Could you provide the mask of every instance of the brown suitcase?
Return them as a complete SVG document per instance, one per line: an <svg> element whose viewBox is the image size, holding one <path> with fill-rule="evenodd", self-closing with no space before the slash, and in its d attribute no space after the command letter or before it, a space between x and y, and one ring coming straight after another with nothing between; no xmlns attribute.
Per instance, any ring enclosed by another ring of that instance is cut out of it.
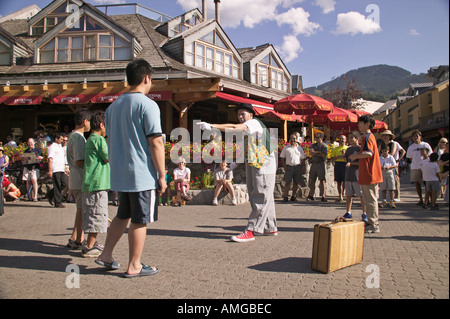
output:
<svg viewBox="0 0 450 319"><path fill-rule="evenodd" d="M313 251L312 258L312 269L320 272L327 273L356 264L361 263L363 259L363 253L364 231L365 223L361 221L345 220L347 221L338 221L314 225Z"/></svg>

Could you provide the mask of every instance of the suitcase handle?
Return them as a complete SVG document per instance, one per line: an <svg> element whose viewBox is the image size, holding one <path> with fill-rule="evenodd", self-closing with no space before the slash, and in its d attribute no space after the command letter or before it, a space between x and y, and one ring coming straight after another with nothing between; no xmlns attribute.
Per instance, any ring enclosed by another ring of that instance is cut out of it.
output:
<svg viewBox="0 0 450 319"><path fill-rule="evenodd" d="M348 219L347 219L341 216L337 216L339 217L336 217L332 223L334 224L340 222L347 222L350 220Z"/></svg>

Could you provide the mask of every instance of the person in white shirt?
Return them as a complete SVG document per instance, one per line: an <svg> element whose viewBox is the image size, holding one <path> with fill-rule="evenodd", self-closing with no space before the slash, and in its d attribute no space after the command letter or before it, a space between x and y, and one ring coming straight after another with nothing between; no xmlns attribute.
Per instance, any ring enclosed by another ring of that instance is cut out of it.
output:
<svg viewBox="0 0 450 319"><path fill-rule="evenodd" d="M177 204L174 206L181 206L181 199L188 201L190 200L186 192L189 190L190 184L189 185L191 171L186 166L186 162L184 158L179 159L178 167L174 170L173 174L174 174L175 189L177 193Z"/></svg>
<svg viewBox="0 0 450 319"><path fill-rule="evenodd" d="M298 184L303 182L302 175L305 171L304 161L306 157L302 148L298 143L298 139L295 133L290 136L290 144L286 145L282 150L280 154L281 162L285 172L284 180L286 184L285 185L284 190L283 201L286 202L288 201L288 195L290 188L292 180L293 180L293 187L292 192L291 201L296 201L296 195L298 188Z"/></svg>
<svg viewBox="0 0 450 319"><path fill-rule="evenodd" d="M406 157L411 159L411 168L410 179L411 183L415 183L416 191L418 196L420 200L417 204L419 206L423 205L422 186L421 188L422 177L422 173L420 165L422 158L420 151L424 147L428 149L428 153L430 154L432 153L432 149L428 143L422 141L422 136L421 132L417 130L417 131L413 132L412 138L414 143L409 146L407 150Z"/></svg>
<svg viewBox="0 0 450 319"><path fill-rule="evenodd" d="M53 200L50 195L49 199L50 203L53 203L55 207L59 208L63 208L66 206L62 204L62 197L61 193L65 188L67 183L66 179L65 168L66 168L65 163L66 162L64 149L62 148L61 144L64 137L61 133L55 133L55 140L52 144L48 149L48 168L49 170L48 175L52 178L53 182Z"/></svg>
<svg viewBox="0 0 450 319"><path fill-rule="evenodd" d="M437 210L438 208L436 201L438 194L440 190L440 169L437 163L438 157L438 153L433 153L428 156L426 148L422 151L424 159L421 164L421 170L423 175L423 179L426 183L426 191L425 202L423 205L424 209L428 207L429 199L431 202L430 210Z"/></svg>
<svg viewBox="0 0 450 319"><path fill-rule="evenodd" d="M237 107L237 112L239 124L212 124L204 122L199 122L198 124L202 130L206 130L217 129L223 132L228 132L245 133L248 138L246 166L246 183L252 210L249 216L246 229L240 234L236 236L232 236L231 240L237 242L247 242L255 239L254 232L266 236L275 236L278 234L274 198L274 191L277 165L269 131L261 121L255 117L255 112L251 104L243 103Z"/></svg>
<svg viewBox="0 0 450 319"><path fill-rule="evenodd" d="M386 207L387 203L386 199L387 191L389 191L390 203L390 208L396 208L394 200L395 181L395 177L397 164L393 156L389 154L388 146L383 146L381 149L382 154L380 157L380 164L382 171L383 181L380 185L380 189L382 192L382 202L379 207Z"/></svg>

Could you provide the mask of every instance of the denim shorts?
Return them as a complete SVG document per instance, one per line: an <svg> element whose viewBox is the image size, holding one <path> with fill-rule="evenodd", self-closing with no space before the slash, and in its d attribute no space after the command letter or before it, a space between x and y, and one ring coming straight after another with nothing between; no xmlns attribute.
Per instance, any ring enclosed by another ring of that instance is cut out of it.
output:
<svg viewBox="0 0 450 319"><path fill-rule="evenodd" d="M118 192L119 203L119 207L117 213L117 218L122 219L126 219L131 218L131 223L142 224L151 223L157 221L158 215L158 197L157 190L153 189L139 192Z"/></svg>

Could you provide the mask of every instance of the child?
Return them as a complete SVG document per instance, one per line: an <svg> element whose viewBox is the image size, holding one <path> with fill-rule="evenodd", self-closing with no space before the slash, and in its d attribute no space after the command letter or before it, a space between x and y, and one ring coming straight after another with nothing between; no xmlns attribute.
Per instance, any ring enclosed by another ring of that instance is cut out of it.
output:
<svg viewBox="0 0 450 319"><path fill-rule="evenodd" d="M188 201L190 200L186 192L190 189L189 185L190 177L191 172L189 168L186 167L186 162L184 158L180 158L180 162L179 160L178 167L173 171L174 175L175 189L177 193L177 204L174 206L181 206L181 199Z"/></svg>
<svg viewBox="0 0 450 319"><path fill-rule="evenodd" d="M236 200L234 190L232 185L233 173L231 169L227 169L227 164L225 160L223 160L218 168L214 171L215 185L214 196L213 201L213 205L216 206L219 204L217 198L222 190L227 191L231 194L232 198L232 205L238 205Z"/></svg>
<svg viewBox="0 0 450 319"><path fill-rule="evenodd" d="M436 162L438 158L438 153L432 153L429 157L429 161L427 151L423 151L421 155L425 158L421 164L421 167L423 179L426 183L426 193L424 207L428 207L427 206L429 202L429 198L431 198L431 210L438 210L438 207L436 203L437 196L440 191L440 168Z"/></svg>
<svg viewBox="0 0 450 319"><path fill-rule="evenodd" d="M362 140L360 153L350 155L349 159L352 161L359 159L359 165L358 182L362 188L362 192L368 220L365 232L368 233L376 233L380 232L379 225L379 218L377 201L378 195L378 184L382 182L382 175L378 150L376 139L371 131L375 124L375 120L372 115L368 114L360 117L358 121L358 128L360 132L364 134Z"/></svg>
<svg viewBox="0 0 450 319"><path fill-rule="evenodd" d="M19 189L6 177L8 176L4 176L3 179L2 184L2 188L6 195L11 196L9 197L13 198L13 202L16 202L20 200L20 198L21 194Z"/></svg>
<svg viewBox="0 0 450 319"><path fill-rule="evenodd" d="M108 226L108 191L110 188L110 169L108 155L108 147L105 138L105 113L102 111L97 111L92 115L91 125L92 133L86 142L84 158L84 171L82 188L83 196L83 203L82 207L83 215L83 231L88 234L86 243L82 247L82 257L98 257L104 249L96 241L98 233L106 233Z"/></svg>
<svg viewBox="0 0 450 319"><path fill-rule="evenodd" d="M352 203L352 196L355 195L360 197L361 204L362 208L362 220L366 222L368 221L366 216L365 209L364 201L362 195L361 187L358 183L358 174L359 160L351 161L349 160L349 156L360 152L359 140L360 136L359 132L353 132L348 136L348 140L351 146L346 149L345 156L347 160L346 166L345 179L346 208L347 212L343 217L346 218L353 218L351 213Z"/></svg>
<svg viewBox="0 0 450 319"><path fill-rule="evenodd" d="M383 181L380 185L380 188L382 192L382 202L380 205L381 208L387 207L386 194L389 190L390 205L389 203L390 208L397 208L394 201L395 181L395 169L397 165L396 161L393 156L389 154L389 148L384 144L381 148L382 155L380 157L380 165L381 165Z"/></svg>
<svg viewBox="0 0 450 319"><path fill-rule="evenodd" d="M161 193L161 201L160 205L162 205L167 206L170 200L171 196L171 189L170 184L172 181L171 175L168 172L168 168L166 164L165 169L165 176L166 182L168 186L166 190L162 195Z"/></svg>

